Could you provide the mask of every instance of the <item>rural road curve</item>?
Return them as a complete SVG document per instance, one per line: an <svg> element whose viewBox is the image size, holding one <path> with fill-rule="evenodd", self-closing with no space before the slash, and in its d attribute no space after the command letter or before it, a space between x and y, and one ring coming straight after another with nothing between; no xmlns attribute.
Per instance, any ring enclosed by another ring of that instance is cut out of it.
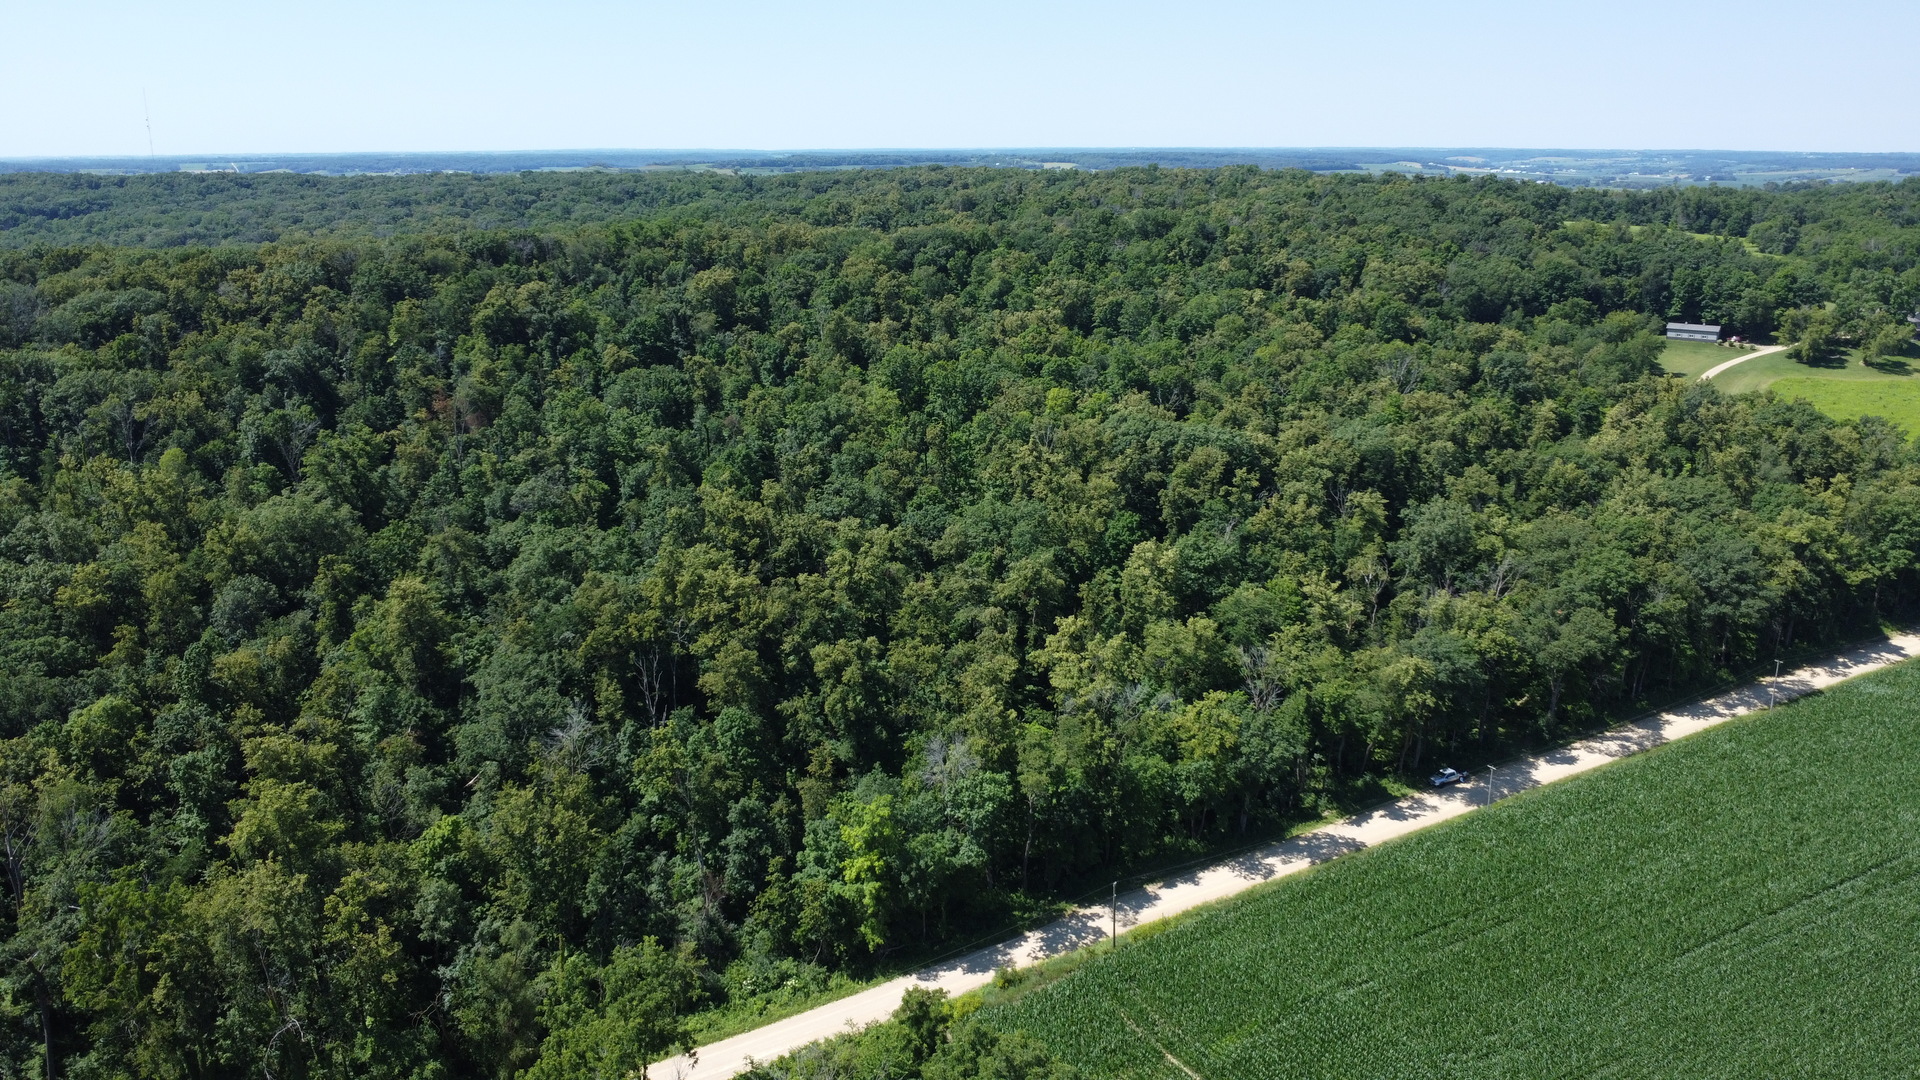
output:
<svg viewBox="0 0 1920 1080"><path fill-rule="evenodd" d="M1498 766L1491 783L1481 777L1464 787L1410 795L1392 803L1197 870L1181 873L1119 896L1118 923L1129 929L1231 896L1259 884L1463 814L1500 798L1566 778L1769 706L1771 693L1781 702L1834 685L1840 681L1920 655L1920 634L1898 636L1855 648L1830 659L1630 724L1573 744ZM909 986L938 987L956 995L987 984L997 968L1023 966L1101 941L1108 935L1109 907L1079 908L1060 920L1019 937L698 1049L696 1053L658 1063L647 1071L648 1080L724 1080L746 1070L753 1061L770 1061L810 1043L888 1018Z"/></svg>
<svg viewBox="0 0 1920 1080"><path fill-rule="evenodd" d="M1721 373L1735 366L1755 358L1784 350L1790 345L1773 345L1760 347L1717 365L1705 372L1699 377L1701 381L1708 380Z"/></svg>

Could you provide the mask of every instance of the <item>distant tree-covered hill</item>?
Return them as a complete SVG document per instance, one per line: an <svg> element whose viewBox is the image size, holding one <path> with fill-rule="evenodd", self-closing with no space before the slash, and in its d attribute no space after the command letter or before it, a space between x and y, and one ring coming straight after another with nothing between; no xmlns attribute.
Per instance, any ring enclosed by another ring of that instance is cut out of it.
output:
<svg viewBox="0 0 1920 1080"><path fill-rule="evenodd" d="M348 176L278 173L167 173L121 176L52 172L0 173L0 247L90 244L155 247L261 243L292 235L383 236L477 230L552 230L627 219L675 208L752 220L770 213L793 215L813 223L892 227L937 222L956 212L989 221L1014 207L998 203L1001 182L1024 192L1107 190L1112 182L1064 172L1002 176L1002 170L933 167L851 172L806 172L775 176L734 175L712 172L531 172ZM1865 228L1871 234L1913 226L1920 211L1920 179L1896 184L1803 185L1773 192L1753 188L1691 187L1629 192L1552 186L1523 200L1534 219L1579 218L1672 226L1684 230L1754 238L1766 251L1789 251L1809 225L1816 236ZM1332 191L1373 181L1364 174L1325 174ZM956 191L985 193L987 202L966 208L952 204Z"/></svg>
<svg viewBox="0 0 1920 1080"><path fill-rule="evenodd" d="M1564 733L1795 646L1852 634L1920 598L1920 461L1904 431L1661 375L1664 318L1875 341L1920 304L1920 185L1619 195L1492 180L1444 181L1232 169L1063 173L938 169L760 178L672 176L8 178L0 285L0 837L7 862L0 1065L8 1074L277 1077L621 1075L684 1038L690 1010L755 1010L991 926L1090 880L1319 814L1369 781Z"/></svg>

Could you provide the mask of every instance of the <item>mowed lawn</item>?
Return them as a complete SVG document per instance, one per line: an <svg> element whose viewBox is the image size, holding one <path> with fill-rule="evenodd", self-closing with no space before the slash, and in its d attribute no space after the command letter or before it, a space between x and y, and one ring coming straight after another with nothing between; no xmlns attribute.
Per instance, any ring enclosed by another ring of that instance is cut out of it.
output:
<svg viewBox="0 0 1920 1080"><path fill-rule="evenodd" d="M1849 350L1818 366L1799 364L1782 351L1752 358L1714 378L1715 385L1727 393L1742 393L1768 388L1788 399L1804 399L1821 411L1838 419L1851 419L1866 415L1882 416L1901 425L1910 434L1920 434L1920 371L1908 360L1894 359L1871 366L1862 363L1856 351ZM1660 359L1662 367L1669 373L1695 379L1722 362L1744 355L1738 350L1702 342L1670 341Z"/></svg>
<svg viewBox="0 0 1920 1080"><path fill-rule="evenodd" d="M1742 393L1766 388L1783 379L1802 378L1826 381L1872 383L1890 386L1920 384L1909 361L1901 359L1880 362L1876 367L1863 364L1855 350L1840 351L1818 365L1801 364L1789 356L1791 349L1755 357L1717 376L1711 381L1727 393Z"/></svg>
<svg viewBox="0 0 1920 1080"><path fill-rule="evenodd" d="M1706 371L1720 364L1747 354L1748 349L1696 341L1669 340L1658 361L1668 374L1697 378Z"/></svg>
<svg viewBox="0 0 1920 1080"><path fill-rule="evenodd" d="M983 1014L997 1027L1031 1031L1093 1077L1153 1078L1223 1080L1274 1078L1881 1077L1920 1076L1920 664L1906 664L1509 801L1421 833L1326 865L1185 921Z"/></svg>

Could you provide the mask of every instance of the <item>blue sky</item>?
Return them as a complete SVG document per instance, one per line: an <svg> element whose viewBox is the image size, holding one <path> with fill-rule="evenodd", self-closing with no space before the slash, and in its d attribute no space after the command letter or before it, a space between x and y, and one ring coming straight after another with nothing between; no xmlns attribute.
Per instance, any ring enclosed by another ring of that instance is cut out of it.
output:
<svg viewBox="0 0 1920 1080"><path fill-rule="evenodd" d="M1513 146L1920 151L1920 4L1912 0L1812 3L1679 0L1308 3L1217 0L1154 4L986 0L965 4L488 2L139 3L0 0L9 42L0 65L0 156L147 153L141 91L151 106L153 145L160 154L589 148L802 148L1100 146Z"/></svg>

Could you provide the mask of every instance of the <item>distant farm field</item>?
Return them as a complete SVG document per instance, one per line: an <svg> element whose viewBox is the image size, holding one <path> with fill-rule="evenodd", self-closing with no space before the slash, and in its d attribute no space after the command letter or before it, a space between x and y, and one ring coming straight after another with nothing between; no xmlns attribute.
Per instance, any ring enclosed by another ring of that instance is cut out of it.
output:
<svg viewBox="0 0 1920 1080"><path fill-rule="evenodd" d="M1920 664L1907 664L1597 771L1290 879L1173 927L984 1014L995 1026L1032 1032L1092 1077L1240 1080L1289 1077L1618 1077L1913 1076L1920 1066L1920 789Z"/></svg>

